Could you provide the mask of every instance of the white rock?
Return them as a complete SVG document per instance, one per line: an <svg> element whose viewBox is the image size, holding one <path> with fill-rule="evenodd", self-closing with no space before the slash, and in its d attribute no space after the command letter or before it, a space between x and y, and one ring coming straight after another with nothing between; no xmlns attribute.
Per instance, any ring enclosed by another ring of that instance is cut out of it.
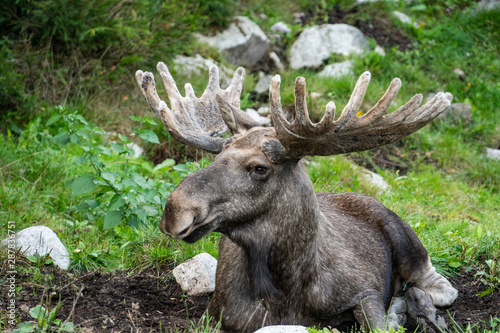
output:
<svg viewBox="0 0 500 333"><path fill-rule="evenodd" d="M213 37L199 36L200 40L209 44L225 54L228 61L233 64L251 67L255 65L266 54L269 49L270 41L260 27L248 18L243 16L236 16L233 21L227 29L219 33Z"/></svg>
<svg viewBox="0 0 500 333"><path fill-rule="evenodd" d="M418 23L417 23L411 18L405 14L401 12L397 11L393 11L392 14L395 18L396 18L401 22L405 24L412 25L413 27L418 29L420 27Z"/></svg>
<svg viewBox="0 0 500 333"><path fill-rule="evenodd" d="M343 76L346 76L353 75L353 73L351 69L352 67L352 63L348 60L345 61L340 63L336 63L325 66L325 67L318 75L321 77L326 77L339 78Z"/></svg>
<svg viewBox="0 0 500 333"><path fill-rule="evenodd" d="M498 149L486 148L486 154L487 158L495 160L500 160L500 149Z"/></svg>
<svg viewBox="0 0 500 333"><path fill-rule="evenodd" d="M266 115L270 114L270 107L268 106L263 106L261 107L257 110L257 113L260 115Z"/></svg>
<svg viewBox="0 0 500 333"><path fill-rule="evenodd" d="M135 158L139 158L143 153L144 151L145 150L136 144L132 142L127 144L127 147L132 149L134 151L134 155L130 157Z"/></svg>
<svg viewBox="0 0 500 333"><path fill-rule="evenodd" d="M307 333L308 331L304 326L292 325L277 325L275 326L267 326L260 329L254 332L255 333Z"/></svg>
<svg viewBox="0 0 500 333"><path fill-rule="evenodd" d="M259 72L259 80L254 90L259 94L266 93L268 93L273 76L266 74L263 72Z"/></svg>
<svg viewBox="0 0 500 333"><path fill-rule="evenodd" d="M500 1L498 0L483 0L479 2L478 1L477 8L479 10L487 11L490 10L495 9L495 8L500 6Z"/></svg>
<svg viewBox="0 0 500 333"><path fill-rule="evenodd" d="M375 53L377 53L383 57L386 55L384 48L378 45L377 45L374 50Z"/></svg>
<svg viewBox="0 0 500 333"><path fill-rule="evenodd" d="M352 53L363 54L369 50L368 44L362 32L358 29L352 26L345 24L325 24L323 25L310 27L305 29L293 44L290 51L290 65L292 69L296 69L304 67L317 67L321 66L324 60L330 57L332 53L337 54L348 55Z"/></svg>
<svg viewBox="0 0 500 333"><path fill-rule="evenodd" d="M69 253L55 232L46 226L35 226L27 228L15 233L15 237L4 239L1 243L2 248L6 246L10 248L21 249L25 256L33 255L37 253L41 256L43 256L50 252L50 257L54 260L54 264L65 271L69 268L70 262Z"/></svg>
<svg viewBox="0 0 500 333"><path fill-rule="evenodd" d="M277 54L273 51L269 53L269 57L272 62L273 61L274 64L278 70L283 71L285 68L281 60Z"/></svg>
<svg viewBox="0 0 500 333"><path fill-rule="evenodd" d="M217 260L208 253L201 253L179 265L173 270L173 275L177 283L181 286L182 290L193 296L204 295L214 291L215 287L215 278L216 274Z"/></svg>
<svg viewBox="0 0 500 333"><path fill-rule="evenodd" d="M311 99L317 99L321 97L322 95L321 93L317 92L311 92L310 95Z"/></svg>
<svg viewBox="0 0 500 333"><path fill-rule="evenodd" d="M223 89L228 86L234 74L234 71L221 64L210 58L203 58L201 55L197 54L193 57L189 57L178 55L174 58L173 63L174 63L173 67L177 72L181 72L188 77L199 76L208 73L209 69L212 65L216 65L218 67L221 84L221 86Z"/></svg>
<svg viewBox="0 0 500 333"><path fill-rule="evenodd" d="M261 116L256 110L252 109L249 108L244 111L261 126L270 126L271 124L271 119L266 117Z"/></svg>
<svg viewBox="0 0 500 333"><path fill-rule="evenodd" d="M463 77L465 76L465 72L460 68L456 68L453 70L454 74L455 74L459 77Z"/></svg>
<svg viewBox="0 0 500 333"><path fill-rule="evenodd" d="M369 183L374 187L378 189L378 193L380 194L386 192L389 188L390 186L384 178L378 174L364 168L361 168L360 173L360 177Z"/></svg>
<svg viewBox="0 0 500 333"><path fill-rule="evenodd" d="M283 22L277 22L279 23L275 23L270 29L272 32L279 33L288 33L292 31L292 29L288 27L288 25Z"/></svg>

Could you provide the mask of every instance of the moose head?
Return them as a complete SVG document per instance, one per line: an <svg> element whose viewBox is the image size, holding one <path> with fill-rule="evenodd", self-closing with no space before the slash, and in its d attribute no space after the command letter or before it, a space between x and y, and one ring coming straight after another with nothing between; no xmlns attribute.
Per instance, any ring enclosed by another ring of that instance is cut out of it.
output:
<svg viewBox="0 0 500 333"><path fill-rule="evenodd" d="M424 127L449 105L452 98L450 93L439 93L430 101L419 108L423 95L416 95L394 112L386 114L402 83L397 77L372 109L361 116L357 114L370 81L370 72L361 75L348 102L339 117L335 120L335 103L328 103L323 118L317 123L311 122L307 108L305 79L299 76L295 83L295 106L283 109L280 100L280 76L276 75L272 80L269 94L273 127L261 127L240 109L240 97L245 72L243 68L238 69L226 90L220 88L217 66L210 67L208 87L198 99L189 83L185 85L185 98L181 95L166 65L160 62L157 68L164 82L170 102L170 107L157 95L153 73L136 71L137 81L149 105L176 140L218 154L213 163L185 178L168 198L160 224L160 230L169 236L189 242L195 242L210 232L221 232L216 288L209 307L210 314L221 319L225 329L249 333L263 326L275 324L337 325L352 318L371 327L397 327L402 324L386 313L391 299L404 280L415 283L415 304L423 304L423 297L431 298L429 307L435 311L434 305L450 305L458 294L447 280L435 272L427 253L414 232L405 222L375 199L358 194L316 194L300 159L306 156L326 156L366 150L394 142ZM229 130L233 136L226 138L221 136Z"/></svg>

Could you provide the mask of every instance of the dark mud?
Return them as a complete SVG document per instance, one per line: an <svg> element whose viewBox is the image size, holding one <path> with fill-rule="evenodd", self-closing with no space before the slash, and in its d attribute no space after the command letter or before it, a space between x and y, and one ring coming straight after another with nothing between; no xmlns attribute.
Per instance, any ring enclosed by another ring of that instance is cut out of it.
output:
<svg viewBox="0 0 500 333"><path fill-rule="evenodd" d="M150 332L189 331L200 319L204 313L209 301L209 297L187 297L171 277L172 266L164 266L160 268L137 271L123 271L111 273L92 272L73 275L53 267L41 267L41 277L33 281L33 275L29 273L19 274L17 278L17 285L22 288L17 294L17 319L22 322L32 320L28 313L29 309L41 303L48 305L47 299L50 298L50 306L54 307L59 301L61 305L58 315L59 319L72 321L80 332ZM450 330L456 325L463 328L469 325L476 325L480 328L489 326L490 318L500 317L500 295L498 291L483 297L478 296L486 287L474 277L474 271L463 272L450 279L452 283L459 291L459 299L448 309L441 309L441 314L448 318L448 323ZM7 288L0 288L0 299L7 300ZM447 311L453 318L454 323L450 320Z"/></svg>

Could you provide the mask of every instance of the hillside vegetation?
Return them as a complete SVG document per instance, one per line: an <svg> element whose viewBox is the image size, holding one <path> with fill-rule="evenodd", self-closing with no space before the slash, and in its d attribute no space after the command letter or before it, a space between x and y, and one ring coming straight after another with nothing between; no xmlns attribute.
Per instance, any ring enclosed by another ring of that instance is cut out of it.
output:
<svg viewBox="0 0 500 333"><path fill-rule="evenodd" d="M210 163L214 156L177 143L150 110L135 82L135 70L155 71L156 63L162 61L170 66L176 55L209 57L230 68L236 69L214 49L198 42L193 33L212 34L228 25L234 15L246 15L270 35L270 27L276 22L286 22L293 31L271 44L286 65L290 46L304 28L317 24L342 22L359 27L365 34L372 49L377 44L384 48L386 55L370 52L362 56L331 56L328 63L351 59L356 78L321 78L314 69L282 70L282 105L292 104L294 79L298 76L306 77L309 92L321 93L318 98L307 97L313 119L320 119L327 102L334 100L339 111L347 103L358 76L367 69L373 75L363 106L366 110L377 102L395 76L404 83L395 103L401 105L418 92L426 96L441 91L452 92L454 103L470 103L473 119L437 119L420 131L392 145L366 152L330 157L310 158L306 165L317 191L339 192L348 191L362 192L376 197L415 229L439 271L448 277L470 271L484 272L475 279L486 288L484 297L500 291L500 161L486 157L485 148L500 149L500 10L479 11L474 0L446 0L382 1L360 5L348 0L249 1L225 0L80 1L60 0L21 1L7 0L0 5L0 220L4 225L13 220L17 231L36 225L45 225L56 231L71 255L71 274L79 275L98 270L103 272L149 269L182 262L201 252L207 252L216 257L218 235L212 234L191 245L172 240L159 232L158 225L167 196L183 178ZM265 106L267 97L252 93L261 71L276 74L277 70L264 62L247 69L241 108ZM391 187L383 193L361 177L356 163L383 176ZM209 78L206 73L189 77L185 73L172 71L180 89L186 81L191 83L200 96ZM33 284L40 279L38 266L20 260L18 270L33 275ZM395 10L406 13L417 22L418 28L402 24L390 14ZM3 307L0 311L0 329L8 328ZM145 153L134 158L133 144L142 147ZM495 317L480 327L494 331ZM303 23L295 23L295 12L305 12ZM164 88L158 83L160 97L167 98ZM7 238L7 228L0 228L0 238Z"/></svg>

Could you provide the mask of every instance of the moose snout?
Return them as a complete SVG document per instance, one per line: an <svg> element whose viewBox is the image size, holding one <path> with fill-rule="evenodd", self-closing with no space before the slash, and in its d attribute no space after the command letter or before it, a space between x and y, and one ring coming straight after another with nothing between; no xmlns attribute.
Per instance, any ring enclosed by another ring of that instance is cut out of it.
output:
<svg viewBox="0 0 500 333"><path fill-rule="evenodd" d="M203 222L208 212L208 206L192 198L188 198L183 195L181 191L174 191L167 201L159 227L160 231L174 238L181 239L187 236L196 228L199 223Z"/></svg>

